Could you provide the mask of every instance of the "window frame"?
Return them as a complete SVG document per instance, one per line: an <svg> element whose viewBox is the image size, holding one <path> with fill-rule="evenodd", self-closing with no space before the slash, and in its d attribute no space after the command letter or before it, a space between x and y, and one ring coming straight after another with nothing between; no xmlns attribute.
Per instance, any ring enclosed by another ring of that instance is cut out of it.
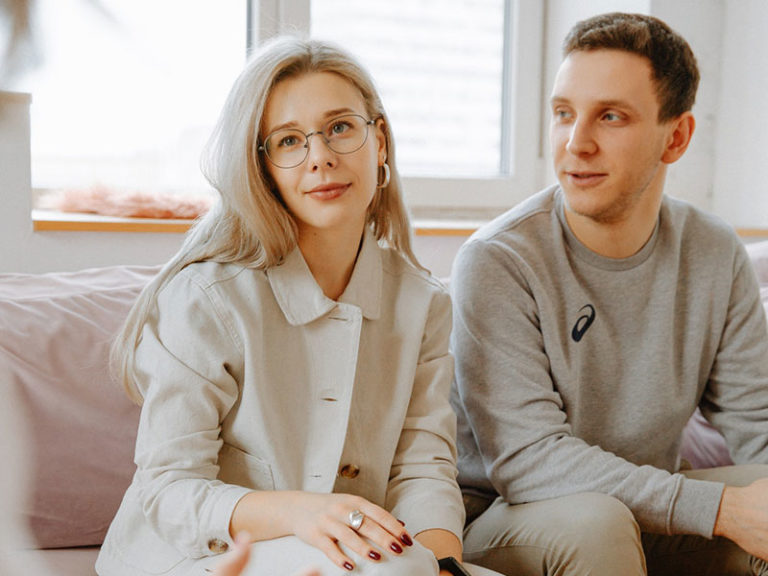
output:
<svg viewBox="0 0 768 576"><path fill-rule="evenodd" d="M502 79L502 148L500 174L494 177L477 178L403 177L407 203L417 214L446 216L458 218L470 210L473 217L491 216L520 202L542 187L544 156L543 152L544 32L545 10L544 3L521 0L505 0L504 29L511 32L504 37L504 59ZM311 0L248 0L249 27L248 32L248 46L282 33L295 32L309 34L310 28Z"/></svg>

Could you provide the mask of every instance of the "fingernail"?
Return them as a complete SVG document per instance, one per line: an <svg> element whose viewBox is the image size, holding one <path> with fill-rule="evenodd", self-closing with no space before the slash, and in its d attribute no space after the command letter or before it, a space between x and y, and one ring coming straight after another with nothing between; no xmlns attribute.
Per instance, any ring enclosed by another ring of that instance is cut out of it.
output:
<svg viewBox="0 0 768 576"><path fill-rule="evenodd" d="M405 522L399 519L398 518L398 522L403 526L405 526Z"/></svg>
<svg viewBox="0 0 768 576"><path fill-rule="evenodd" d="M396 542L393 542L390 546L390 547L394 552L398 554L402 553L403 550L402 549Z"/></svg>
<svg viewBox="0 0 768 576"><path fill-rule="evenodd" d="M369 557L376 561L378 561L381 559L381 555L377 552L372 550L368 554Z"/></svg>
<svg viewBox="0 0 768 576"><path fill-rule="evenodd" d="M353 566L351 563L347 562L345 562L344 565L343 565L346 570L351 571L355 568Z"/></svg>
<svg viewBox="0 0 768 576"><path fill-rule="evenodd" d="M400 538L400 539L403 543L404 544L409 547L413 545L413 541L411 539L407 534L403 534Z"/></svg>

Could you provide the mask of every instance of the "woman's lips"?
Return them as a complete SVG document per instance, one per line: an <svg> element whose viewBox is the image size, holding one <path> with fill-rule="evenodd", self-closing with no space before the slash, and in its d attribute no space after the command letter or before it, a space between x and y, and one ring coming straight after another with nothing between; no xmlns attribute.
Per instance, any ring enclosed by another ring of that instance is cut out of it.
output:
<svg viewBox="0 0 768 576"><path fill-rule="evenodd" d="M305 193L315 199L322 200L332 200L344 194L351 184L332 183L332 184L319 185Z"/></svg>

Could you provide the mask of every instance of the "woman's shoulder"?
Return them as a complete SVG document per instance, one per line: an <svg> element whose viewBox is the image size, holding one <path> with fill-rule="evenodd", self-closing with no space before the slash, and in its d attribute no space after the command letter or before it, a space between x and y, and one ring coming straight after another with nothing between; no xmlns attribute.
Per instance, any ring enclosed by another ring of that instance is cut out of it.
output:
<svg viewBox="0 0 768 576"><path fill-rule="evenodd" d="M444 282L431 274L428 270L418 268L396 250L389 248L384 248L382 251L382 265L384 274L400 284L405 285L415 290L419 290L431 294L447 294L448 290Z"/></svg>
<svg viewBox="0 0 768 576"><path fill-rule="evenodd" d="M205 291L216 289L230 289L245 284L249 285L258 284L259 280L264 279L264 273L240 263L223 263L211 261L203 261L189 264L177 273L173 280L181 284L192 284Z"/></svg>

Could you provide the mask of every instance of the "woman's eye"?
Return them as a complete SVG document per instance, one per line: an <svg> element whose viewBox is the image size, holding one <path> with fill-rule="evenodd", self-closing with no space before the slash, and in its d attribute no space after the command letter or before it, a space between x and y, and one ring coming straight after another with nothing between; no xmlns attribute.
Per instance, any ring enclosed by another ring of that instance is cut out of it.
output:
<svg viewBox="0 0 768 576"><path fill-rule="evenodd" d="M339 135L344 133L351 128L350 123L346 121L336 121L330 125L328 132L331 135Z"/></svg>
<svg viewBox="0 0 768 576"><path fill-rule="evenodd" d="M567 121L571 119L572 115L568 110L560 109L556 109L553 114L556 120L561 121Z"/></svg>
<svg viewBox="0 0 768 576"><path fill-rule="evenodd" d="M284 148L289 147L295 147L298 143L298 138L293 135L289 135L283 137L279 139L278 143L278 147Z"/></svg>

